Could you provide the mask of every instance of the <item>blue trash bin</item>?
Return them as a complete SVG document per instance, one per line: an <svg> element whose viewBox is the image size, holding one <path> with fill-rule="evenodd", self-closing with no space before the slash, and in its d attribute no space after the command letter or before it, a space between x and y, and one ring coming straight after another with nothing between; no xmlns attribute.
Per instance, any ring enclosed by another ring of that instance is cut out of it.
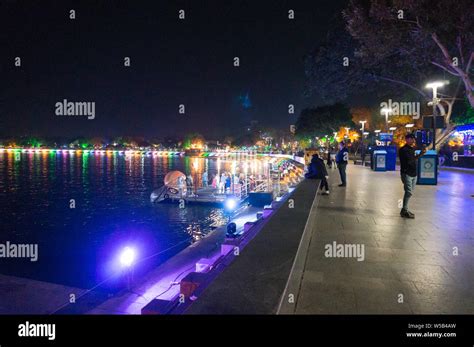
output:
<svg viewBox="0 0 474 347"><path fill-rule="evenodd" d="M373 164L373 170L376 171L387 171L387 151L383 150L375 150L373 153L373 159L374 157Z"/></svg>
<svg viewBox="0 0 474 347"><path fill-rule="evenodd" d="M378 150L382 151L386 151L386 171L395 171L396 169L397 153L397 147L395 146L371 146L374 152ZM372 151L371 162L371 167L374 171L374 166L375 166L373 153Z"/></svg>
<svg viewBox="0 0 474 347"><path fill-rule="evenodd" d="M429 150L422 156L418 158L417 173L417 185L437 185L438 167L438 153L433 150ZM421 151L416 151L417 155Z"/></svg>

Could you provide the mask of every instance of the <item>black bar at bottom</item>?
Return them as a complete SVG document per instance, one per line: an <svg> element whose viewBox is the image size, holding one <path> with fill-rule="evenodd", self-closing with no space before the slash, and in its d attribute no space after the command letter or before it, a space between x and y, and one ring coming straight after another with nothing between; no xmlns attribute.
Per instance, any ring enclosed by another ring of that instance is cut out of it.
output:
<svg viewBox="0 0 474 347"><path fill-rule="evenodd" d="M94 346L111 346L116 340L120 346L148 346L174 343L182 345L188 342L194 344L214 344L224 345L238 341L244 344L263 338L266 346L270 341L294 345L312 342L313 345L339 345L344 342L354 345L373 343L380 345L439 345L474 346L474 319L472 315L415 315L411 316L401 315L364 315L270 316L107 316L0 316L0 347L32 345L37 346L69 346L73 345ZM19 330L28 335L41 333L47 336L19 336ZM52 327L46 324L55 324L54 339L50 339Z"/></svg>

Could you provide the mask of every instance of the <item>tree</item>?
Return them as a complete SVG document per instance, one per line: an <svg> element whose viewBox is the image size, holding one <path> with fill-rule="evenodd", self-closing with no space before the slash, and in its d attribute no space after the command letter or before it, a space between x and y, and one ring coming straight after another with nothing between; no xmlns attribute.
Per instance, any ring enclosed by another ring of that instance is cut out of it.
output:
<svg viewBox="0 0 474 347"><path fill-rule="evenodd" d="M204 147L205 141L204 137L201 134L197 133L193 133L186 135L183 144L183 148L188 149L201 149Z"/></svg>
<svg viewBox="0 0 474 347"><path fill-rule="evenodd" d="M454 104L462 91L470 105L474 107L473 85L472 81L474 53L474 3L470 0L447 0L440 2L425 0L390 0L386 1L370 0L354 0L343 12L346 29L350 36L346 37L343 29L339 27L335 32L340 39L329 42L320 47L309 56L306 72L311 87L310 92L318 92L323 98L332 95L340 99L358 92L363 86L365 92L379 95L385 92L395 95L400 91L410 90L412 97L419 96L424 104L432 99L431 91L424 88L426 82L440 78L451 82L441 90L442 101L438 106L440 114L445 115L449 126L442 136L437 136L440 144L454 128L450 121ZM349 66L343 66L342 62L343 57L349 58Z"/></svg>
<svg viewBox="0 0 474 347"><path fill-rule="evenodd" d="M366 107L353 107L355 108L351 108L351 112L352 120L355 125L358 129L362 129L362 123L361 125L360 121L367 121L364 125L365 132L369 130L373 122L372 120L372 116L376 111Z"/></svg>
<svg viewBox="0 0 474 347"><path fill-rule="evenodd" d="M336 104L304 109L300 114L297 120L295 136L300 140L309 138L320 137L327 135L331 135L339 130L342 126L355 127L351 119L351 115L348 107L340 103L336 103Z"/></svg>
<svg viewBox="0 0 474 347"><path fill-rule="evenodd" d="M458 103L453 112L453 122L458 125L469 124L474 124L474 108L470 106L470 105L466 100L463 104L459 103Z"/></svg>
<svg viewBox="0 0 474 347"><path fill-rule="evenodd" d="M456 80L460 80L464 86L464 93L473 107L474 99L472 77L472 66L474 58L474 3L470 0L448 0L437 2L426 0L396 0L381 2L376 0L366 1L357 0L352 2L343 12L348 31L357 43L357 53L363 63L377 69L382 65L393 64L402 68L406 72L401 76L378 76L409 87L423 95L427 94L419 87L420 80L414 85L410 79L436 71L449 74ZM407 84L399 77L407 77Z"/></svg>
<svg viewBox="0 0 474 347"><path fill-rule="evenodd" d="M29 147L38 148L42 146L44 141L41 139L37 137L27 136L29 137L24 137L19 141L18 141L20 146L25 147Z"/></svg>

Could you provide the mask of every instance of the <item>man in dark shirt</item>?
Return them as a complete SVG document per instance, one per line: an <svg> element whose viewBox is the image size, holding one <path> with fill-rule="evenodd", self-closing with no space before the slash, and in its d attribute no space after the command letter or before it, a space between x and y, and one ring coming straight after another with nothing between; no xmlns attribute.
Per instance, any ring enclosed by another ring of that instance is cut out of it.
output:
<svg viewBox="0 0 474 347"><path fill-rule="evenodd" d="M342 183L338 186L341 187L345 187L347 182L346 181L346 168L348 163L349 157L348 148L347 150L346 146L344 142L340 142L339 145L339 150L336 156L336 163L339 170L340 177Z"/></svg>
<svg viewBox="0 0 474 347"><path fill-rule="evenodd" d="M403 205L402 209L400 213L401 217L406 218L415 218L414 214L408 210L408 203L410 198L413 194L415 188L417 177L417 161L419 157L425 154L426 150L427 149L423 148L420 154L416 156L414 147L415 141L415 137L412 133L405 136L406 144L400 148L399 153L400 163L401 169L400 171L401 175L401 179L404 185L404 190Z"/></svg>

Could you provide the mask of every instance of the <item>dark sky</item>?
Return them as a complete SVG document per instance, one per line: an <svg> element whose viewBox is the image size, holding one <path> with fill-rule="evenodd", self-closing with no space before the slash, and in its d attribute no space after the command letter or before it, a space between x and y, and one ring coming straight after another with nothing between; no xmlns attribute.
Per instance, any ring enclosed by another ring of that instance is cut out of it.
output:
<svg viewBox="0 0 474 347"><path fill-rule="evenodd" d="M346 2L340 0L299 2L295 1L110 1L81 1L0 1L0 73L1 78L0 101L0 135L85 136L112 136L123 135L160 137L197 131L211 138L239 132L250 119L258 120L262 125L289 129L300 110L312 101L303 98L304 78L303 56L324 38L335 16L339 15ZM61 117L55 115L55 103L64 99L71 101L95 101L97 118L88 121L86 117ZM252 106L245 110L238 97L248 92ZM288 116L288 107L291 103L296 105L295 116ZM186 10L186 20L178 20L178 9ZM185 104L186 115L178 114L178 104ZM288 20L288 9L295 9L295 20ZM131 67L123 67L124 57L131 57ZM14 59L21 56L22 67L14 67ZM69 9L76 10L76 20L69 19ZM234 56L240 57L240 67L233 67Z"/></svg>

